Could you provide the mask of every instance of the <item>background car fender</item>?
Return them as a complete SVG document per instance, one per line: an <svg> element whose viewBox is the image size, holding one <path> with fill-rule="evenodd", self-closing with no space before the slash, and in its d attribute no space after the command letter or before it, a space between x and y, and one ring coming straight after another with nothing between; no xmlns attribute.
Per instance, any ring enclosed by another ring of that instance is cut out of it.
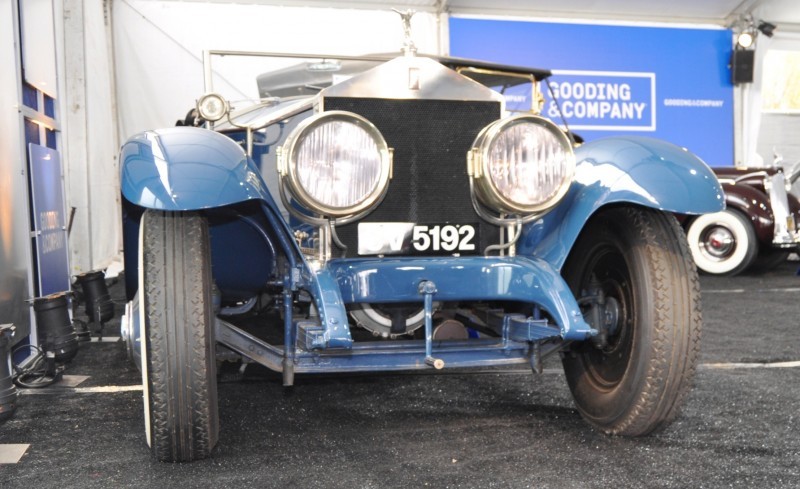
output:
<svg viewBox="0 0 800 489"><path fill-rule="evenodd" d="M760 190L748 185L723 184L723 189L725 193L727 207L741 211L745 218L751 221L759 241L763 243L771 244L773 239L774 229L774 217L771 209L769 196Z"/></svg>
<svg viewBox="0 0 800 489"><path fill-rule="evenodd" d="M558 269L562 267L576 239L590 217L601 207L611 204L630 203L670 212L685 214L700 214L724 210L724 194L716 176L704 162L688 151L672 144L646 137L627 136L603 139L585 144L576 149L577 169L572 187L563 200L550 212L524 229L517 248L519 254L531 254L547 260Z"/></svg>
<svg viewBox="0 0 800 489"><path fill-rule="evenodd" d="M146 208L173 211L189 211L223 206L255 199L260 199L273 202L255 164L235 142L223 135L206 129L190 127L175 127L161 130L143 132L132 137L122 146L120 158L121 164L121 190L124 197L133 204Z"/></svg>

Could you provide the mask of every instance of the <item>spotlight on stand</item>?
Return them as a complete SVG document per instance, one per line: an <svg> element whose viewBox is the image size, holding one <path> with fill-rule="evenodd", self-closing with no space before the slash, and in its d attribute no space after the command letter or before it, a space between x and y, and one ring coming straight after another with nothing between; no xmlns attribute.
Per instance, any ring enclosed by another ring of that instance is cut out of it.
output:
<svg viewBox="0 0 800 489"><path fill-rule="evenodd" d="M73 359L77 353L78 345L75 331L69 316L67 293L58 293L34 299L33 304L39 339L39 346L25 343L12 350L12 357L25 348L34 353L24 364L14 365L13 381L16 386L27 388L44 388L60 380L65 368L63 364Z"/></svg>
<svg viewBox="0 0 800 489"><path fill-rule="evenodd" d="M114 317L114 305L105 281L105 272L101 270L99 271L93 271L82 274L76 276L76 281L81 287L85 301L85 308L86 314L91 322L99 325L99 331L101 338L103 333L104 323Z"/></svg>
<svg viewBox="0 0 800 489"><path fill-rule="evenodd" d="M10 350L11 339L14 335L15 327L11 324L0 324L0 423L11 417L16 409L17 393L13 380L11 367Z"/></svg>
<svg viewBox="0 0 800 489"><path fill-rule="evenodd" d="M55 362L64 363L73 359L78 352L78 344L74 328L69 317L67 296L63 292L35 299L34 300L34 309L39 335L40 344L45 353L53 352Z"/></svg>

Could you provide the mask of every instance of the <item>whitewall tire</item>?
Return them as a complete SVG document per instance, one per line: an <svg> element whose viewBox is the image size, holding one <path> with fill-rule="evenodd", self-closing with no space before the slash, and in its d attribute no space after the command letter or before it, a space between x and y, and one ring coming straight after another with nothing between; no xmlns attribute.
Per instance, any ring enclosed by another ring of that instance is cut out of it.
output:
<svg viewBox="0 0 800 489"><path fill-rule="evenodd" d="M734 210L727 209L720 212L702 215L693 220L687 230L687 238L692 255L699 270L708 274L717 275L735 275L742 272L752 264L758 254L758 244L753 226L742 214Z"/></svg>

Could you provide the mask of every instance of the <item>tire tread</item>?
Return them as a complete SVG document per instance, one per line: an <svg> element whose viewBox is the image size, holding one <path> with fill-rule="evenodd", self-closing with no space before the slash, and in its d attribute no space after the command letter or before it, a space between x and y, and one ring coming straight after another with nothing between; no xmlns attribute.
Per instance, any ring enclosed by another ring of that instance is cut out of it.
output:
<svg viewBox="0 0 800 489"><path fill-rule="evenodd" d="M144 279L149 386L151 433L151 452L157 460L172 462L191 461L207 457L215 445L218 434L215 361L211 327L213 320L210 294L211 284L208 232L206 221L197 214L148 211L143 218L144 234Z"/></svg>
<svg viewBox="0 0 800 489"><path fill-rule="evenodd" d="M580 403L593 401L576 397L579 411L589 423L605 433L613 435L638 436L645 435L661 429L675 419L690 390L697 367L701 343L702 311L699 279L683 231L673 216L656 210L634 207L616 207L601 212L588 224L585 239L593 239L592 230L603 222L624 222L622 232L627 233L637 249L630 255L642 263L647 283L638 285L649 289L641 292L649 295L653 308L647 316L653 321L650 325L636 325L636 328L649 328L649 343L642 341L644 365L627 366L632 379L633 371L641 368L642 380L629 386L633 392L624 394L622 389L614 395L622 413L610 420L593 416ZM565 366L574 394L577 380L575 367L579 362L566 356ZM639 330L635 335L644 335L643 330Z"/></svg>

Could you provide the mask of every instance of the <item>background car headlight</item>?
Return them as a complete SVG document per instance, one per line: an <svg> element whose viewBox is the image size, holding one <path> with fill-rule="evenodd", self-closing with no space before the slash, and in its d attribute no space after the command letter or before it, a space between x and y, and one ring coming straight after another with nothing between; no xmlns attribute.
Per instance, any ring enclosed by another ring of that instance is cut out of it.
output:
<svg viewBox="0 0 800 489"><path fill-rule="evenodd" d="M359 115L343 111L328 111L305 120L288 137L281 151L283 161L279 168L280 175L288 177L288 187L295 199L309 209L325 216L337 217L357 214L380 202L387 189L391 171L391 153L383 137L374 125Z"/></svg>
<svg viewBox="0 0 800 489"><path fill-rule="evenodd" d="M214 93L207 93L200 98L197 103L197 110L200 116L207 121L216 122L223 118L227 113L229 109L228 103L221 95Z"/></svg>
<svg viewBox="0 0 800 489"><path fill-rule="evenodd" d="M575 159L571 144L566 136L555 124L544 118L532 115L520 115L496 121L483 129L474 142L471 154L471 170L475 183L475 192L482 203L501 212L513 214L530 214L544 211L555 205L565 194L572 180L575 169Z"/></svg>

